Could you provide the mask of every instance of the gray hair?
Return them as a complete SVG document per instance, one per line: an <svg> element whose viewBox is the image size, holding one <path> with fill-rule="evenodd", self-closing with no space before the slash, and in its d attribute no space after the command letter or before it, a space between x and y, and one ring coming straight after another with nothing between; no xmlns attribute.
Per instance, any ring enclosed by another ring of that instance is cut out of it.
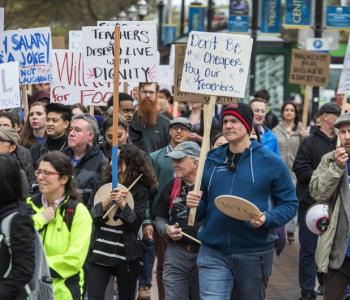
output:
<svg viewBox="0 0 350 300"><path fill-rule="evenodd" d="M90 114L84 113L85 114L81 114L73 116L71 121L76 120L83 120L89 123L90 127L90 129L89 127L90 132L94 133L94 135L96 138L99 134L99 129L98 124L95 118L96 117L91 116Z"/></svg>

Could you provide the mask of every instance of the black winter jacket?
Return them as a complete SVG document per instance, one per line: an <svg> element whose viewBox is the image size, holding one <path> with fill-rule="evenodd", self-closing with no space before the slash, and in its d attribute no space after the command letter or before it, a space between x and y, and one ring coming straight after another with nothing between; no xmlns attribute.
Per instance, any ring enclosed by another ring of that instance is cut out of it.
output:
<svg viewBox="0 0 350 300"><path fill-rule="evenodd" d="M74 168L74 176L79 190L82 196L82 200L85 205L89 208L91 208L93 204L95 194L97 190L101 185L101 181L103 174L105 174L108 161L98 146L92 146L94 147L88 145L86 153L82 158L78 164ZM64 151L70 158L73 157L73 153L72 149L68 148Z"/></svg>
<svg viewBox="0 0 350 300"><path fill-rule="evenodd" d="M4 274L8 267L9 259L8 252L3 248L0 249L0 300L13 300L26 299L26 294L24 287L30 280L33 277L35 260L34 258L35 248L35 234L33 222L27 206L22 203L15 203L0 209L0 223L7 216L16 210L19 213L13 217L11 224L11 234L12 268L10 274L6 279L3 278Z"/></svg>
<svg viewBox="0 0 350 300"><path fill-rule="evenodd" d="M131 209L128 203L122 210L118 209L115 216L123 221L124 224L114 227L117 230L123 230L123 238L126 260L129 261L134 261L142 258L143 254L142 244L140 242L137 238L138 232L142 223L146 209L147 203L151 194L150 189L145 186L142 182L138 182L131 190L134 201L134 209ZM103 226L108 219L102 219L105 212L101 209L103 204L99 203L90 210L93 218L95 227L93 249L97 239L101 237L101 226ZM92 253L90 257L90 261L96 261L96 256Z"/></svg>
<svg viewBox="0 0 350 300"><path fill-rule="evenodd" d="M15 154L17 158L20 165L20 167L26 174L30 190L31 191L32 186L35 182L34 168L30 151L26 148L20 145L17 145L15 152Z"/></svg>
<svg viewBox="0 0 350 300"><path fill-rule="evenodd" d="M299 207L301 211L305 212L310 206L316 203L314 199L311 196L309 190L309 184L313 172L317 167L320 162L323 155L329 152L334 150L336 146L336 139L331 139L319 129L317 128L310 136L303 140L298 149L292 169L296 176L297 180L296 190L300 205Z"/></svg>

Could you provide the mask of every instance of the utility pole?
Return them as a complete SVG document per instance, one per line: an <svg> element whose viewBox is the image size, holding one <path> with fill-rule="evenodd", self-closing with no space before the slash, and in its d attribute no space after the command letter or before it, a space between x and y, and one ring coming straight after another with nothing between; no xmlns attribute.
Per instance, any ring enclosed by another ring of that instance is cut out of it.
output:
<svg viewBox="0 0 350 300"><path fill-rule="evenodd" d="M251 58L250 67L250 95L253 95L255 91L255 74L256 66L255 68L256 60L256 55L257 37L258 28L259 8L259 0L253 0L252 3L252 18L251 35L253 42Z"/></svg>

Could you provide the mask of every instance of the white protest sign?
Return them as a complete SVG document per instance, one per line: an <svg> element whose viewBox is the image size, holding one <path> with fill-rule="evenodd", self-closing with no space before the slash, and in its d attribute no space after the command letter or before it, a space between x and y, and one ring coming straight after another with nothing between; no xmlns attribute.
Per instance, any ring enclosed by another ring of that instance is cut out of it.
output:
<svg viewBox="0 0 350 300"><path fill-rule="evenodd" d="M344 60L343 68L341 74L338 88L337 93L340 94L350 94L350 39L349 37L346 54Z"/></svg>
<svg viewBox="0 0 350 300"><path fill-rule="evenodd" d="M108 100L113 94L113 87L112 83L87 83L84 73L84 64L82 55L80 52L69 50L53 50L53 81L51 84L51 102L61 103L67 105L71 105L77 103L81 103L85 105L106 105Z"/></svg>
<svg viewBox="0 0 350 300"><path fill-rule="evenodd" d="M82 31L69 31L69 50L80 51L81 51L82 47Z"/></svg>
<svg viewBox="0 0 350 300"><path fill-rule="evenodd" d="M0 109L7 109L19 107L21 106L20 99L19 81L18 62L12 62L8 63L0 64L0 74L1 78L0 83Z"/></svg>
<svg viewBox="0 0 350 300"><path fill-rule="evenodd" d="M240 98L244 98L249 69L252 46L252 40L249 36L218 33L200 32L192 31L189 36L187 45L185 61L184 63L180 91L217 96L224 96Z"/></svg>
<svg viewBox="0 0 350 300"><path fill-rule="evenodd" d="M159 63L159 59L157 55L157 37L156 26L150 25L139 26L131 25L121 26L120 47L119 51L120 55L119 76L119 81L148 82L152 82L157 81L157 70ZM85 67L85 74L88 82L108 82L113 81L114 75L114 27L110 26L95 26L93 27L83 27L83 51Z"/></svg>
<svg viewBox="0 0 350 300"><path fill-rule="evenodd" d="M159 65L158 68L158 82L161 87L165 87L171 90L171 88L174 82L174 67L169 65Z"/></svg>
<svg viewBox="0 0 350 300"><path fill-rule="evenodd" d="M7 31L4 32L4 37L2 53L0 56L0 63L3 63L17 61L19 64L20 84L29 84L50 82L52 80L51 59L52 45L50 28L46 27L47 28L38 28Z"/></svg>
<svg viewBox="0 0 350 300"><path fill-rule="evenodd" d="M123 26L128 25L142 26L145 25L156 25L156 23L152 21L119 21L115 20L117 21L97 21L97 26L111 26L115 27L117 25Z"/></svg>

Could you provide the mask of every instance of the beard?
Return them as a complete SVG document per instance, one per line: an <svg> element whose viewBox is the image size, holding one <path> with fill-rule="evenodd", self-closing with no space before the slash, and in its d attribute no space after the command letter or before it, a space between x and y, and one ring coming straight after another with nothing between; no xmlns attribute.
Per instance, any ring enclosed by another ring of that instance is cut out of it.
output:
<svg viewBox="0 0 350 300"><path fill-rule="evenodd" d="M138 107L138 111L140 120L142 125L144 125L155 126L157 122L157 112L158 114L157 107L157 102L155 101L150 102L140 101Z"/></svg>

